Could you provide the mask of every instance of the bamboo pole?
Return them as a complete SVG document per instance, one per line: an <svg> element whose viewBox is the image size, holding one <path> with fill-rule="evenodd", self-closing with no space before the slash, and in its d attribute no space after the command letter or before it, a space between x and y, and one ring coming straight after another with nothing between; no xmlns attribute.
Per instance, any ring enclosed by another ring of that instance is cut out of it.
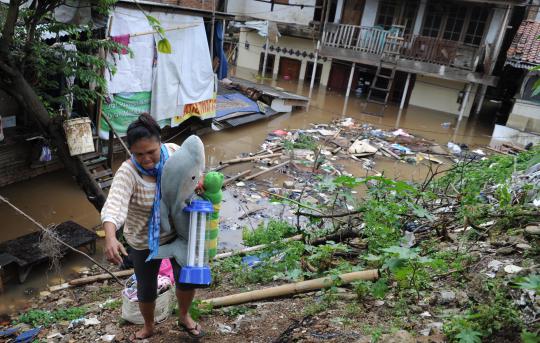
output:
<svg viewBox="0 0 540 343"><path fill-rule="evenodd" d="M121 144L130 157L131 157L131 153L129 149L126 145L123 140L113 127L107 116L103 113L101 115L104 119L108 125L110 129L119 140Z"/></svg>
<svg viewBox="0 0 540 343"><path fill-rule="evenodd" d="M232 182L252 172L250 171L252 170L246 170L242 172L241 172L235 176L232 177L225 180L223 183L222 187L225 187Z"/></svg>
<svg viewBox="0 0 540 343"><path fill-rule="evenodd" d="M282 153L271 153L273 154L261 155L253 156L242 158L238 158L226 161L222 161L218 162L222 165L225 164L233 164L238 163L251 161L259 159L270 158L277 157L282 155Z"/></svg>
<svg viewBox="0 0 540 343"><path fill-rule="evenodd" d="M97 274L99 275L95 275L76 279L70 281L67 283L71 286L78 286L94 282L106 280L111 278L112 277L108 274ZM132 275L134 273L134 269L127 269L129 270L124 270L116 272L111 273L117 277L123 277Z"/></svg>
<svg viewBox="0 0 540 343"><path fill-rule="evenodd" d="M290 163L287 161L282 163L281 163L272 167L262 171L254 174L250 176L245 178L245 181L247 181L255 178L259 176L267 173L282 167Z"/></svg>
<svg viewBox="0 0 540 343"><path fill-rule="evenodd" d="M241 304L271 298L297 294L319 289L331 287L334 283L333 277L324 277L321 278L273 287L216 298L205 300L201 303L211 305L215 308ZM343 285L359 280L375 280L379 278L379 271L376 269L368 270L343 274L339 276Z"/></svg>

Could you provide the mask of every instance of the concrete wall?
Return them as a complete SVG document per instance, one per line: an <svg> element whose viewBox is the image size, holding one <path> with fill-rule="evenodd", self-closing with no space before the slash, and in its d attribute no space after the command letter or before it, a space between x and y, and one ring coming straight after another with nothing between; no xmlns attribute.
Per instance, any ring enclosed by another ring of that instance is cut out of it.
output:
<svg viewBox="0 0 540 343"><path fill-rule="evenodd" d="M457 103L459 92L465 88L466 84L459 82L445 80L418 75L412 91L409 103L411 105L459 115L460 104ZM471 90L468 103L463 116L468 116L471 110L478 86L474 85Z"/></svg>
<svg viewBox="0 0 540 343"><path fill-rule="evenodd" d="M272 12L271 9L271 4L253 0L229 0L227 6L227 12L236 15L243 15L258 19L267 20L284 23L295 23L301 25L307 25L313 20L314 12L314 7L306 7L302 8L298 6L291 6L275 4ZM315 0L289 0L289 3L294 4L315 5Z"/></svg>
<svg viewBox="0 0 540 343"><path fill-rule="evenodd" d="M362 14L361 26L367 26L371 27L375 25L376 17L378 9L379 1L377 0L366 0L363 15Z"/></svg>
<svg viewBox="0 0 540 343"><path fill-rule="evenodd" d="M496 7L492 9L492 18L487 31L485 42L487 44L495 44L499 34L500 30L503 29L502 26L506 10L506 8L502 7Z"/></svg>
<svg viewBox="0 0 540 343"><path fill-rule="evenodd" d="M255 31L249 31L242 29L239 39L237 65L240 67L250 69L257 73L259 68L260 54L265 52L262 47L265 43L265 39L257 34ZM279 40L277 44L270 44L276 47L296 50L305 51L308 55L311 53L315 54L316 45L312 40L296 38L287 36L282 36ZM273 77L276 78L279 71L279 60L281 56L301 61L300 80L303 80L306 68L308 62L314 62L313 58L293 55L281 52L277 53L275 49L274 51L269 51L269 54L275 55ZM320 84L326 87L331 67L331 60L324 62L320 58L317 62L323 64ZM250 44L248 50L245 45L246 41Z"/></svg>
<svg viewBox="0 0 540 343"><path fill-rule="evenodd" d="M540 103L516 99L514 106L506 124L506 126L517 129L522 131L535 132L540 133Z"/></svg>

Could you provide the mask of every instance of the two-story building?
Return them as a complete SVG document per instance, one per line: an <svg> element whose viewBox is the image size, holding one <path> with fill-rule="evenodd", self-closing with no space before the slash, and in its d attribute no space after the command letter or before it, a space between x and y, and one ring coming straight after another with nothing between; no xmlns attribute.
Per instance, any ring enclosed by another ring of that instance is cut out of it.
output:
<svg viewBox="0 0 540 343"><path fill-rule="evenodd" d="M320 34L320 27L322 16L323 0L278 0L273 5L270 1L244 0L233 0L227 2L227 14L233 14L239 20L258 20L275 22L281 36L275 41L270 40L266 51L266 38L262 36L255 29L242 28L239 35L237 49L236 66L257 72L262 73L265 51L267 55L265 75L269 77L309 82L311 78L316 55L316 44ZM328 81L331 65L330 59L317 59L317 67L315 77L316 82L326 87Z"/></svg>
<svg viewBox="0 0 540 343"><path fill-rule="evenodd" d="M459 1L423 0L368 0L288 1L288 6L276 5L270 12L269 4L253 0L229 1L228 10L243 11L248 16L293 24L298 29L285 31L277 44L270 45L268 70L276 77L304 80L309 80L317 43L320 39L319 62L316 81L330 89L348 93L357 88L360 79L372 82L383 53L391 40L398 55L395 60L395 71L388 100L454 114L466 117L473 109L479 111L484 100L487 88L497 85L498 79L494 72L507 37L516 31L508 25L512 21L520 21L524 11L515 9L526 5L526 1L470 0ZM255 32L245 31L240 34L238 66L261 70L265 39ZM293 6L303 2L305 7ZM383 62L383 67L394 67Z"/></svg>
<svg viewBox="0 0 540 343"><path fill-rule="evenodd" d="M398 54L395 61L396 74L389 97L397 101L404 99L403 103L464 116L471 112L474 102L480 110L488 86L496 86L497 78L493 73L507 34L513 31L507 27L513 16L520 15L521 11L513 11L518 6L525 5L523 1L469 1L411 0L407 1L385 0L365 0L359 1L331 0L343 8L341 18L325 21L322 36L320 55L335 60L352 62L347 76L352 77L352 86L362 73L355 70L357 65L374 67L378 65L382 54L391 38L399 37ZM345 80L343 68L332 67L330 79ZM360 15L351 16L348 7L362 3Z"/></svg>

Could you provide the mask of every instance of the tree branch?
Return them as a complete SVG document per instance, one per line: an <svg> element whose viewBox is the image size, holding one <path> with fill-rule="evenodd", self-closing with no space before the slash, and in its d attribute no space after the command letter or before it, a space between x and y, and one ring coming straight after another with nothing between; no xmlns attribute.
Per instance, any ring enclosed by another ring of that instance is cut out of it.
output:
<svg viewBox="0 0 540 343"><path fill-rule="evenodd" d="M16 74L16 72L8 65L1 60L0 61L0 70L6 74L11 77L14 77Z"/></svg>
<svg viewBox="0 0 540 343"><path fill-rule="evenodd" d="M18 19L19 13L19 7L21 4L21 0L10 0L8 11L2 32L2 36L0 39L1 44L0 45L1 50L4 54L8 53L10 45L12 45L15 28Z"/></svg>

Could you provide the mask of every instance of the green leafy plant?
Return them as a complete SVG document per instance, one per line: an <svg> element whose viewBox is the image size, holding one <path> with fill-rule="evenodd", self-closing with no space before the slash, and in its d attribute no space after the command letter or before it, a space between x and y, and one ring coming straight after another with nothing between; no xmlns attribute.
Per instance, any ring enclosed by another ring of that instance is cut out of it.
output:
<svg viewBox="0 0 540 343"><path fill-rule="evenodd" d="M537 333L529 332L525 330L523 330L520 335L521 341L523 343L539 343L540 341L540 337Z"/></svg>
<svg viewBox="0 0 540 343"><path fill-rule="evenodd" d="M514 332L521 332L522 324L519 313L515 305L505 292L506 288L498 282L490 282L485 285L485 302L476 304L470 308L462 315L456 316L448 323L443 327L445 334L449 337L451 341L464 342L479 342L484 339L488 338L495 334L503 332L511 333Z"/></svg>
<svg viewBox="0 0 540 343"><path fill-rule="evenodd" d="M327 241L327 243L322 245L316 246L311 246L309 245L305 246L305 250L310 254L307 259L312 265L320 271L328 270L332 267L332 263L336 254L339 253L345 253L350 250L348 246L344 244Z"/></svg>
<svg viewBox="0 0 540 343"><path fill-rule="evenodd" d="M430 278L427 268L432 261L432 259L428 257L419 255L419 250L417 249L396 246L392 246L380 250L384 253L380 256L370 255L365 258L372 260L379 260L383 261L382 268L387 269L391 272L401 288L407 288L415 290L418 298L420 298L420 291L428 286Z"/></svg>
<svg viewBox="0 0 540 343"><path fill-rule="evenodd" d="M69 321L83 317L87 313L87 309L83 307L71 307L71 308L48 311L36 309L30 310L20 315L17 322L21 323L25 323L34 326L48 326L59 321Z"/></svg>
<svg viewBox="0 0 540 343"><path fill-rule="evenodd" d="M482 334L480 332L473 330L469 328L465 328L456 335L458 342L463 343L481 343L481 338Z"/></svg>
<svg viewBox="0 0 540 343"><path fill-rule="evenodd" d="M194 321L198 321L202 316L206 316L211 314L213 311L213 307L212 305L208 303L203 303L200 299L199 301L198 299L193 301L189 309L189 312Z"/></svg>
<svg viewBox="0 0 540 343"><path fill-rule="evenodd" d="M267 244L279 241L284 238L292 236L298 232L296 228L288 223L284 221L278 220L270 220L266 226L262 222L258 227L253 230L246 228L243 229L242 236L244 245L249 246L253 246L261 244Z"/></svg>
<svg viewBox="0 0 540 343"><path fill-rule="evenodd" d="M533 290L537 292L538 294L540 291L540 275L536 274L532 274L528 276L516 278L514 282L515 283L515 287L523 289Z"/></svg>

